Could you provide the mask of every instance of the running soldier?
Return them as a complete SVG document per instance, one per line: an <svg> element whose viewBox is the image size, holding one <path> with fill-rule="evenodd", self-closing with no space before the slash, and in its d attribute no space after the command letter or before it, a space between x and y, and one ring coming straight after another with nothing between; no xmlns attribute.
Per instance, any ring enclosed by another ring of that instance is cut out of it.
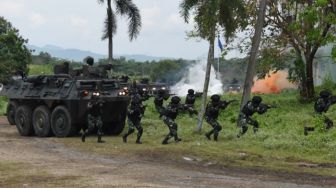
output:
<svg viewBox="0 0 336 188"><path fill-rule="evenodd" d="M177 142L178 142L182 140L183 139L179 138L177 132L178 126L175 122L175 120L178 114L178 112L180 109L184 109L184 108L180 103L181 99L177 96L173 96L171 99L171 101L167 107L168 108L164 109L163 118L164 123L168 126L169 130L169 132L164 139L162 143L163 144L168 144L169 138L170 140L173 136L176 143Z"/></svg>
<svg viewBox="0 0 336 188"><path fill-rule="evenodd" d="M85 142L85 139L87 135L97 128L98 143L104 143L103 139L102 141L103 130L102 132L103 125L101 115L102 113L103 103L104 102L99 100L99 94L98 92L94 92L91 98L93 99L92 101L88 102L87 107L88 114L87 116L87 120L88 128L85 130L83 130L82 137L81 136L82 142Z"/></svg>
<svg viewBox="0 0 336 188"><path fill-rule="evenodd" d="M160 115L161 118L164 112L163 102L164 100L168 100L169 96L170 95L166 95L164 90L160 89L159 91L158 89L158 92L154 99L154 102L156 110Z"/></svg>
<svg viewBox="0 0 336 188"><path fill-rule="evenodd" d="M332 95L329 91L325 90L324 90L320 92L319 96L320 96L316 101L314 105L314 109L317 116L321 117L322 116L325 126L325 130L328 130L333 127L333 121L326 116L325 114L329 109L330 106L336 103L336 96L332 96ZM315 130L315 127L304 127L304 135L308 135L308 133Z"/></svg>
<svg viewBox="0 0 336 188"><path fill-rule="evenodd" d="M274 106L262 103L262 98L259 96L254 96L251 101L248 101L243 107L239 115L238 122L238 126L241 127L241 131L239 132L237 136L238 138L245 134L247 132L248 128L248 124L252 125L254 133L256 133L257 132L259 127L259 123L255 120L251 118L254 113L256 112L259 114L264 114L268 109L272 108L276 108L276 106Z"/></svg>
<svg viewBox="0 0 336 188"><path fill-rule="evenodd" d="M135 129L136 128L138 132L136 142L138 144L142 144L141 139L141 137L143 133L143 129L141 125L141 119L143 116L145 111L145 107L142 104L142 102L140 96L134 95L132 98L130 106L129 106L127 115L128 119L128 123L129 127L128 132L124 135L123 136L123 142L127 143L127 138L130 134L134 133Z"/></svg>
<svg viewBox="0 0 336 188"><path fill-rule="evenodd" d="M197 110L194 109L194 105L196 98L196 94L195 96L194 91L193 89L189 89L188 92L188 93L185 100L185 106L188 111L190 116L193 116L191 115L196 114L197 116Z"/></svg>
<svg viewBox="0 0 336 188"><path fill-rule="evenodd" d="M211 100L207 105L205 115L205 119L208 124L211 125L212 129L212 130L206 133L205 135L207 139L211 140L211 135L213 134L214 141L217 141L218 139L219 132L222 130L222 126L218 123L217 119L219 114L219 110L221 109L225 109L229 104L235 101L236 100L225 101L221 101L219 95L216 94L211 96Z"/></svg>

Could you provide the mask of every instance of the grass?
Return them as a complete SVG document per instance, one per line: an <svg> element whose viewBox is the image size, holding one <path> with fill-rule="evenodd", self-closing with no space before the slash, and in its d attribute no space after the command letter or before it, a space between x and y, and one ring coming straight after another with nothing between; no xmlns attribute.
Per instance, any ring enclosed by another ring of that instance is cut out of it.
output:
<svg viewBox="0 0 336 188"><path fill-rule="evenodd" d="M126 157L149 156L163 160L174 160L183 161L182 157L188 157L202 164L219 164L224 166L228 166L248 168L259 168L289 172L304 172L321 175L336 176L336 128L326 132L314 132L307 136L303 136L303 126L313 125L314 120L313 115L313 104L302 104L298 102L296 92L288 92L277 95L262 95L264 102L271 104L277 104L279 108L269 110L265 115L255 115L254 118L258 120L260 124L260 129L258 133L254 135L251 127L246 135L239 139L235 137L239 131L235 122L239 108L238 104L229 106L226 110L222 111L220 116L219 121L223 128L218 142L208 141L203 134L211 128L204 121L202 133L198 134L194 132L197 122L196 118L190 118L187 113L182 113L176 120L179 126L178 134L184 140L179 143L172 143L168 145L160 145L164 137L169 131L155 111L152 100L147 101L148 106L142 124L144 128L143 141L143 145L135 145L136 133L129 137L129 143L124 144L120 136L116 137L103 137L108 142L105 144L96 144L96 137L90 137L85 144L81 143L79 138L54 139L70 146L105 155L122 155ZM239 99L241 95L226 95L221 99ZM336 114L332 113L336 108L332 107L327 115L332 119L336 119ZM200 101L196 101L198 107ZM128 131L126 126L124 131Z"/></svg>
<svg viewBox="0 0 336 188"><path fill-rule="evenodd" d="M55 65L51 64L41 64L43 65L37 64L29 64L29 73L27 74L32 75L40 75L38 74L48 75L53 74L53 66Z"/></svg>

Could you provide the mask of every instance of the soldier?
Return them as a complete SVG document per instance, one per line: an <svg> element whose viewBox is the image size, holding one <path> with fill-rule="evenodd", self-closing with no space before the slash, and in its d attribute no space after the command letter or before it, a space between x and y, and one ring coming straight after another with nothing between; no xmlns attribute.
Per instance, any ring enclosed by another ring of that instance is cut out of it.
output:
<svg viewBox="0 0 336 188"><path fill-rule="evenodd" d="M259 123L255 120L251 118L254 113L257 112L259 113L257 114L262 114L266 112L267 112L267 110L271 108L275 108L275 106L273 106L261 103L262 102L262 98L259 96L254 96L251 101L248 101L243 107L239 115L238 122L238 126L241 127L241 130L237 136L238 138L245 134L247 132L248 128L248 124L252 125L254 133L256 133L257 132L259 127Z"/></svg>
<svg viewBox="0 0 336 188"><path fill-rule="evenodd" d="M176 124L174 120L175 120L178 114L178 110L182 108L180 103L181 99L177 96L173 96L171 99L171 101L167 107L164 111L163 116L164 116L163 120L166 125L168 126L169 130L169 132L164 139L162 143L163 144L168 144L169 139L173 137L174 137L175 142L177 142L181 141L177 134L178 125Z"/></svg>
<svg viewBox="0 0 336 188"><path fill-rule="evenodd" d="M129 127L128 132L124 135L123 136L123 142L127 143L127 138L130 134L134 133L134 128L136 128L138 132L136 142L138 144L142 144L141 140L142 132L143 134L143 129L140 122L141 122L141 118L143 117L145 108L142 104L142 102L140 96L136 95L134 95L131 100L131 103L128 109L128 113L127 115L128 119L128 123Z"/></svg>
<svg viewBox="0 0 336 188"><path fill-rule="evenodd" d="M99 100L98 101L99 94L98 92L94 92L92 98L93 100L89 102L88 103L87 107L88 111L87 119L88 127L86 130L83 130L82 138L82 142L85 142L85 137L96 128L97 128L98 143L104 143L104 141L102 139L103 132L102 129L103 125L101 116L102 112L103 102Z"/></svg>
<svg viewBox="0 0 336 188"><path fill-rule="evenodd" d="M185 100L185 105L188 111L190 116L194 115L192 114L197 114L197 112L194 108L194 104L196 99L196 97L194 93L194 90L192 89L188 89L188 93Z"/></svg>
<svg viewBox="0 0 336 188"><path fill-rule="evenodd" d="M314 105L314 109L316 114L323 117L325 126L325 129L328 130L333 127L333 121L326 116L325 114L328 110L330 106L336 103L336 96L332 96L332 95L329 91L325 90L324 90L320 92L320 96L316 101ZM304 127L304 135L308 135L308 133L315 130L315 127Z"/></svg>
<svg viewBox="0 0 336 188"><path fill-rule="evenodd" d="M165 94L164 90L160 89L155 97L154 100L155 107L157 111L160 115L161 118L162 116L164 111L163 102L163 101L168 99L169 97L169 95L165 95Z"/></svg>
<svg viewBox="0 0 336 188"><path fill-rule="evenodd" d="M222 130L222 126L218 123L217 119L219 114L219 110L222 109L224 109L231 103L236 100L226 101L221 101L219 95L216 94L211 96L211 100L207 105L205 115L205 119L208 124L210 124L213 129L205 134L206 138L210 140L211 140L211 136L213 133L214 137L214 141L217 141L218 139L219 132Z"/></svg>

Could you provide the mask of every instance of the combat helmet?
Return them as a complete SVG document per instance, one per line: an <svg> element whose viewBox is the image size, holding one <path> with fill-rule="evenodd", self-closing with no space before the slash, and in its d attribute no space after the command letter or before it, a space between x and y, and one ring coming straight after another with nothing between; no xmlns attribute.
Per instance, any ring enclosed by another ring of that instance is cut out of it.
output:
<svg viewBox="0 0 336 188"><path fill-rule="evenodd" d="M173 96L171 99L171 103L174 104L179 104L180 100L181 101L180 97L176 96Z"/></svg>
<svg viewBox="0 0 336 188"><path fill-rule="evenodd" d="M87 56L84 60L85 63L90 66L93 66L94 62L94 58L90 56Z"/></svg>
<svg viewBox="0 0 336 188"><path fill-rule="evenodd" d="M262 102L262 98L259 96L254 96L252 99L252 104L257 105L258 105Z"/></svg>
<svg viewBox="0 0 336 188"><path fill-rule="evenodd" d="M220 100L220 96L217 94L215 94L211 96L211 99L213 103L218 103Z"/></svg>
<svg viewBox="0 0 336 188"><path fill-rule="evenodd" d="M327 98L331 96L331 95L330 91L326 90L322 90L319 94L321 98Z"/></svg>
<svg viewBox="0 0 336 188"><path fill-rule="evenodd" d="M188 94L193 95L194 94L194 90L192 89L188 89Z"/></svg>

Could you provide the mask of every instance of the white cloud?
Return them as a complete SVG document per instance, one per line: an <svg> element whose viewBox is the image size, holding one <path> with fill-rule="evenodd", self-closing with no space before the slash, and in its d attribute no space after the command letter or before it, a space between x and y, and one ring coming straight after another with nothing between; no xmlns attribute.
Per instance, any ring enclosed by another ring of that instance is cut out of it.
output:
<svg viewBox="0 0 336 188"><path fill-rule="evenodd" d="M29 21L33 24L31 25L36 27L42 25L46 23L46 17L38 13L32 13L29 18Z"/></svg>
<svg viewBox="0 0 336 188"><path fill-rule="evenodd" d="M3 1L1 2L0 3L0 10L1 14L9 14L13 15L13 14L17 15L21 13L24 7L24 4L22 3L7 1Z"/></svg>

